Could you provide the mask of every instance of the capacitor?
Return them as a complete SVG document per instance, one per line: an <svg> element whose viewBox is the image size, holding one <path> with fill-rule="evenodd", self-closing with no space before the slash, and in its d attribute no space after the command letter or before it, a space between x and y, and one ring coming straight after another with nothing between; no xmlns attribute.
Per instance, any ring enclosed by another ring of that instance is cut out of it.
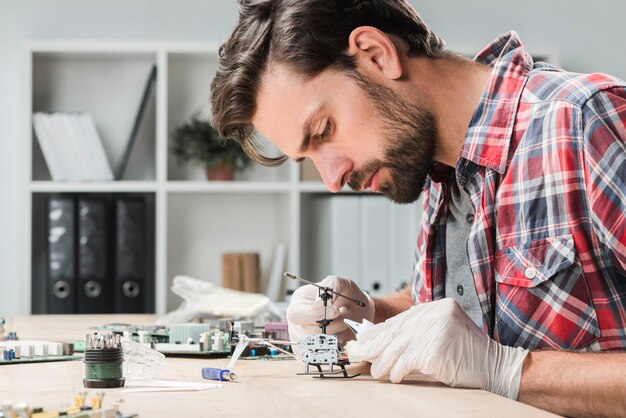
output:
<svg viewBox="0 0 626 418"><path fill-rule="evenodd" d="M14 405L14 416L17 418L30 418L30 415L28 409L28 404L24 402L18 402L18 403Z"/></svg>
<svg viewBox="0 0 626 418"><path fill-rule="evenodd" d="M2 355L3 360L8 361L14 360L15 358L15 353L14 349L8 349L8 348L3 350L3 357Z"/></svg>
<svg viewBox="0 0 626 418"><path fill-rule="evenodd" d="M211 346L212 351L221 351L222 349L222 338L223 332L221 331L216 331L212 336L212 348Z"/></svg>
<svg viewBox="0 0 626 418"><path fill-rule="evenodd" d="M138 339L139 343L146 344L150 344L152 339L152 336L149 330L138 330L137 332L138 336Z"/></svg>
<svg viewBox="0 0 626 418"><path fill-rule="evenodd" d="M229 370L225 369L214 368L210 368L202 368L202 377L209 380L230 381L237 379L237 375Z"/></svg>

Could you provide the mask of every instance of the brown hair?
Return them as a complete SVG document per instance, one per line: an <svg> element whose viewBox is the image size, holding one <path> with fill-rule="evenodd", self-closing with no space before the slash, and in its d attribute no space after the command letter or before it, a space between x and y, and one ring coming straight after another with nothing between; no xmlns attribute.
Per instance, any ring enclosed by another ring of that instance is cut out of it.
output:
<svg viewBox="0 0 626 418"><path fill-rule="evenodd" d="M239 0L239 21L229 39L219 48L219 67L211 85L212 121L222 136L236 139L251 158L264 165L275 166L285 161L286 156L271 157L263 156L251 138L254 131L251 121L256 111L256 99L261 77L270 62L283 64L307 78L312 78L326 69L355 70L354 60L346 54L350 32L360 26L373 26L384 32L398 36L409 44L409 56L425 56L437 59L445 54L444 42L431 31L411 6L404 0Z"/></svg>

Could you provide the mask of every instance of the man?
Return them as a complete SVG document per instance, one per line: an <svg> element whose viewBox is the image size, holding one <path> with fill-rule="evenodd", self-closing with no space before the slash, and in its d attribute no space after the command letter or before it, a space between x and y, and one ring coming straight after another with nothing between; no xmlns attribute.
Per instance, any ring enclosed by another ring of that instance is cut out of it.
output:
<svg viewBox="0 0 626 418"><path fill-rule="evenodd" d="M341 318L369 319L379 323L348 344L351 359L370 360L372 375L398 382L414 370L426 373L449 385L484 389L561 414L577 416L626 415L626 353L580 353L584 351L624 350L626 341L626 83L606 75L569 73L544 63L534 63L514 32L500 36L472 61L450 53L406 2L397 0L358 1L294 0L243 1L238 26L220 51L220 66L212 85L212 116L222 135L236 137L251 156L265 165L278 165L288 157L300 161L307 156L315 163L330 191L337 192L347 183L354 189L379 192L399 203L414 202L424 190L424 214L419 230L414 280L410 289L373 301L349 279L331 276L322 283L368 302L363 309L336 299L328 311L335 320L329 330L347 339ZM288 311L291 337L316 332L322 309L314 289L304 286L295 293ZM285 155L263 157L253 139L254 128L272 141Z"/></svg>

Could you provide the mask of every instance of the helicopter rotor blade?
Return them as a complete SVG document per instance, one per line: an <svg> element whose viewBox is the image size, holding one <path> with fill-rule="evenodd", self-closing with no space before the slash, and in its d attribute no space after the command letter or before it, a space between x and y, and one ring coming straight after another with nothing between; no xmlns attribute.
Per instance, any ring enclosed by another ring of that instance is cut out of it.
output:
<svg viewBox="0 0 626 418"><path fill-rule="evenodd" d="M365 307L365 303L354 298L349 297L338 292L329 287L325 287L302 278L290 273L284 272L284 277L302 282L303 283L309 284L324 290L326 290L340 297L342 297L358 305L358 306Z"/></svg>

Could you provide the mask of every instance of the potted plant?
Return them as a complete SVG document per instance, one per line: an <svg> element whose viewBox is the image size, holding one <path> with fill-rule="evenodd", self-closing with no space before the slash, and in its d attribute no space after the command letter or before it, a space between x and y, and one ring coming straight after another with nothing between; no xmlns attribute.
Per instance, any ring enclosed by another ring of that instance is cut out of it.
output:
<svg viewBox="0 0 626 418"><path fill-rule="evenodd" d="M217 181L232 180L234 171L242 171L250 164L251 160L245 153L237 141L221 137L217 131L209 122L193 116L190 121L176 128L172 136L172 151L177 158L179 165L190 161L206 166L207 179Z"/></svg>

